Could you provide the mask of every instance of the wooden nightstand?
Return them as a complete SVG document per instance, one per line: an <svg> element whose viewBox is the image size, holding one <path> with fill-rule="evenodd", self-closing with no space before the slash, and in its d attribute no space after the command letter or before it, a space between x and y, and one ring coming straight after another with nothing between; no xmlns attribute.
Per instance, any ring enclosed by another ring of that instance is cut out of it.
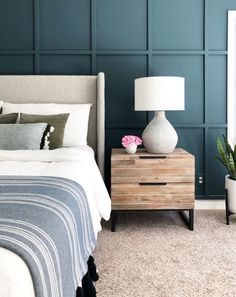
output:
<svg viewBox="0 0 236 297"><path fill-rule="evenodd" d="M124 149L112 149L111 162L111 187L112 207L111 230L115 231L116 217L117 211L132 210L179 210L182 217L191 231L194 227L194 210L195 188L195 159L193 155L178 147L172 154L152 154L148 153L143 149L139 149L135 155L127 154ZM189 217L187 217L184 211L189 211Z"/></svg>

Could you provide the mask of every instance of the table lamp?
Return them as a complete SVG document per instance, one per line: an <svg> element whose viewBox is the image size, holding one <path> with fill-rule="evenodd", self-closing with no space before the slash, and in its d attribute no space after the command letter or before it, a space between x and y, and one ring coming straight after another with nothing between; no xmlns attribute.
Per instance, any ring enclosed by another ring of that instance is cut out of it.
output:
<svg viewBox="0 0 236 297"><path fill-rule="evenodd" d="M175 130L165 116L165 111L172 110L184 110L185 86L185 80L183 77L167 76L158 76L154 77L146 77L135 79L135 111L155 111L154 117L144 130L142 135L143 143L147 151L151 153L161 153L165 154L170 153L174 150L178 141L178 136Z"/></svg>

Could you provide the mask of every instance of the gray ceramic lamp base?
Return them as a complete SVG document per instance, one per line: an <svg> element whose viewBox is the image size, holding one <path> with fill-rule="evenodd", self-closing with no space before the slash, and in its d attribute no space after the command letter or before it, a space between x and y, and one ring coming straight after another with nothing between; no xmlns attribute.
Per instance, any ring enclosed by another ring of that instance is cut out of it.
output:
<svg viewBox="0 0 236 297"><path fill-rule="evenodd" d="M178 141L178 136L175 130L168 120L166 119L164 111L158 111L154 113L156 114L152 120L145 129L142 135L143 143L147 151L147 152L154 153L158 153L165 154L173 152L175 148Z"/></svg>

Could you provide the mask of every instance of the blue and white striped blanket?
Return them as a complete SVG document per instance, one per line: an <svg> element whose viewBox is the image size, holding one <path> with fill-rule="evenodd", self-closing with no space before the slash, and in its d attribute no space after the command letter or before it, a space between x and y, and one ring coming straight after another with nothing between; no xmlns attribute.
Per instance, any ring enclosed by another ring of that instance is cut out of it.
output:
<svg viewBox="0 0 236 297"><path fill-rule="evenodd" d="M87 260L94 249L96 244L96 240L92 225L91 217L85 193L82 187L74 181L64 178L52 177L0 176L0 246L9 249L21 256L29 267L33 280L35 291L37 297L71 297L75 296L77 286L81 284L81 280L87 271Z"/></svg>

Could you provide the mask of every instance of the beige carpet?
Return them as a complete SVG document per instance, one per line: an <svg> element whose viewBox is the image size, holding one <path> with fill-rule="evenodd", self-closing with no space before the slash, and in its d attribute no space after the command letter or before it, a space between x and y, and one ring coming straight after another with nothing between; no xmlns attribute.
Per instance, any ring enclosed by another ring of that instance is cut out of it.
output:
<svg viewBox="0 0 236 297"><path fill-rule="evenodd" d="M195 214L195 232L189 231L182 222L178 214L173 212L155 212L132 214L122 214L115 233L110 232L110 225L106 223L103 230L100 234L98 246L94 254L99 271L100 279L96 286L99 297L196 297L200 296L213 297L236 297L236 218L232 218L230 227L225 224L225 212L220 210L197 210Z"/></svg>

